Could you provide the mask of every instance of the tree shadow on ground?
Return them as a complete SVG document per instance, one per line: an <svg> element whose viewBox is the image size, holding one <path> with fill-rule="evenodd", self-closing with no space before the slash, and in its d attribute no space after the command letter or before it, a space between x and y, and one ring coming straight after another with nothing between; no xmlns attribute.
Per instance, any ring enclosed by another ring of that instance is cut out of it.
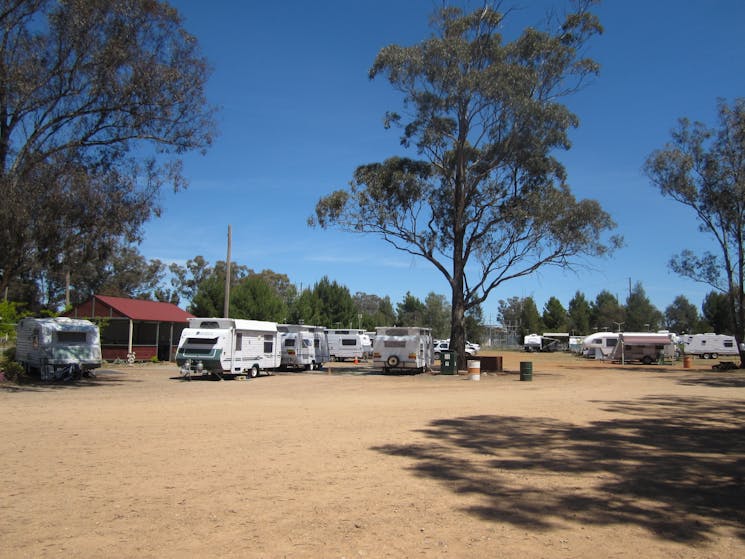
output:
<svg viewBox="0 0 745 559"><path fill-rule="evenodd" d="M708 374L701 376L692 376L678 380L678 384L689 386L706 386L714 388L745 388L745 376L742 375L742 372L736 373L724 373Z"/></svg>
<svg viewBox="0 0 745 559"><path fill-rule="evenodd" d="M438 480L457 493L481 496L483 505L466 507L465 511L482 518L538 529L558 528L566 519L588 525L636 524L663 538L684 543L707 540L718 526L730 527L745 540L745 515L742 504L745 497L745 429L741 418L745 415L745 403L699 398L650 397L637 401L604 403L604 409L621 417L579 425L549 419L490 415L438 420L420 432L431 442L417 445L387 445L375 448L379 452L413 459L412 469L417 475Z"/></svg>
<svg viewBox="0 0 745 559"><path fill-rule="evenodd" d="M78 379L51 381L42 381L38 373L33 373L28 376L19 384L7 383L0 383L0 391L11 392L43 392L111 386L115 386L123 384L136 383L143 382L139 379L127 378L126 373L114 370L102 369L95 370L94 376L84 377Z"/></svg>

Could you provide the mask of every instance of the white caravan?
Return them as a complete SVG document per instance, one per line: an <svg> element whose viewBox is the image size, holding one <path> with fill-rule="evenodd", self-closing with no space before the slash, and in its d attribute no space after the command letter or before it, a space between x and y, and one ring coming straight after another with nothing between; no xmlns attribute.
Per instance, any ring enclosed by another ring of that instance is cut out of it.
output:
<svg viewBox="0 0 745 559"><path fill-rule="evenodd" d="M523 345L526 352L541 351L542 345L542 337L537 334L529 334L524 337L524 341Z"/></svg>
<svg viewBox="0 0 745 559"><path fill-rule="evenodd" d="M640 362L646 365L672 360L675 356L675 345L670 333L641 333L623 332L618 335L618 342L609 357L613 360L623 363L630 362Z"/></svg>
<svg viewBox="0 0 745 559"><path fill-rule="evenodd" d="M543 335L533 334L526 335L524 338L524 351L529 352L552 352L560 349L560 337L568 340L570 334L562 333L544 333Z"/></svg>
<svg viewBox="0 0 745 559"><path fill-rule="evenodd" d="M573 353L578 354L582 354L582 343L585 337L579 336L569 336L569 350Z"/></svg>
<svg viewBox="0 0 745 559"><path fill-rule="evenodd" d="M66 380L90 375L92 370L101 366L102 360L99 329L96 325L87 320L59 317L55 318L23 318L17 326L16 358L28 371L39 370L41 380Z"/></svg>
<svg viewBox="0 0 745 559"><path fill-rule="evenodd" d="M615 348L618 342L619 333L605 332L597 332L584 338L581 348L582 355L585 357L603 360L608 358Z"/></svg>
<svg viewBox="0 0 745 559"><path fill-rule="evenodd" d="M434 359L433 340L430 328L408 327L377 327L373 352L373 366L382 368L386 372L395 369L414 369L423 372L432 366Z"/></svg>
<svg viewBox="0 0 745 559"><path fill-rule="evenodd" d="M313 370L322 368L323 364L329 360L329 353L326 333L324 329L316 326L296 325L283 324L278 326L281 342L281 368L295 368L307 370Z"/></svg>
<svg viewBox="0 0 745 559"><path fill-rule="evenodd" d="M176 362L180 369L182 375L188 379L193 375L214 375L221 379L226 375L234 376L245 375L255 378L263 371L267 372L280 367L281 361L281 351L277 323L263 321L223 318L190 318L188 327L182 331L176 356Z"/></svg>
<svg viewBox="0 0 745 559"><path fill-rule="evenodd" d="M334 330L326 330L330 359L333 361L342 361L348 359L363 359L368 357L372 352L372 346L370 338L364 330L348 329L336 329Z"/></svg>
<svg viewBox="0 0 745 559"><path fill-rule="evenodd" d="M706 334L684 335L680 336L679 338L683 345L683 350L684 354L696 356L706 359L710 358L715 359L721 355L734 356L739 354L736 342L734 336L724 335L720 335L713 333L704 333Z"/></svg>

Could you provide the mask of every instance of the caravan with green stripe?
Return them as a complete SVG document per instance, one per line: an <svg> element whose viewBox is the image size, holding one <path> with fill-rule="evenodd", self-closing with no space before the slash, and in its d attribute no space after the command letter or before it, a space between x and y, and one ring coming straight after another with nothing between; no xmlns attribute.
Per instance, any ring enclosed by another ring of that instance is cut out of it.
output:
<svg viewBox="0 0 745 559"><path fill-rule="evenodd" d="M280 367L281 361L281 346L276 322L223 318L190 318L189 327L182 331L176 356L176 361L182 375L187 378L196 375L212 375L222 379L226 376L247 376L254 379L262 372L269 372Z"/></svg>

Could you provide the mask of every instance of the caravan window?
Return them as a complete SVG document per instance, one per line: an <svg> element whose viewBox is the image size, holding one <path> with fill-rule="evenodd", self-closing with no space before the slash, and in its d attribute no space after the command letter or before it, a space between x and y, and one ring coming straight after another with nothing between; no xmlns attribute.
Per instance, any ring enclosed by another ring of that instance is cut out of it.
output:
<svg viewBox="0 0 745 559"><path fill-rule="evenodd" d="M241 351L242 349L242 334L236 334L236 338L235 349L237 351Z"/></svg>
<svg viewBox="0 0 745 559"><path fill-rule="evenodd" d="M219 323L215 321L205 321L201 322L200 327L206 329L215 329L219 328Z"/></svg>
<svg viewBox="0 0 745 559"><path fill-rule="evenodd" d="M186 345L208 345L212 346L217 344L219 338L187 338Z"/></svg>
<svg viewBox="0 0 745 559"><path fill-rule="evenodd" d="M731 340L726 340L723 342L723 346L726 348L730 348L734 347L734 342Z"/></svg>
<svg viewBox="0 0 745 559"><path fill-rule="evenodd" d="M293 338L286 338L285 341L285 347L294 347L295 345L295 339Z"/></svg>
<svg viewBox="0 0 745 559"><path fill-rule="evenodd" d="M76 343L86 343L86 332L74 331L61 331L57 333L57 338L58 342L63 343L75 344Z"/></svg>
<svg viewBox="0 0 745 559"><path fill-rule="evenodd" d="M618 339L616 338L605 338L607 347L614 347L617 345L618 341Z"/></svg>
<svg viewBox="0 0 745 559"><path fill-rule="evenodd" d="M303 347L307 348L311 347L311 340L307 339L303 339L302 342Z"/></svg>
<svg viewBox="0 0 745 559"><path fill-rule="evenodd" d="M316 338L314 340L314 346L316 349L320 348L320 339Z"/></svg>
<svg viewBox="0 0 745 559"><path fill-rule="evenodd" d="M385 340L384 343L384 347L391 348L405 348L406 346L406 341L402 340Z"/></svg>
<svg viewBox="0 0 745 559"><path fill-rule="evenodd" d="M264 344L264 353L269 353L269 354L273 353L273 340L270 339L268 340L265 339Z"/></svg>
<svg viewBox="0 0 745 559"><path fill-rule="evenodd" d="M343 338L340 343L344 346L356 346L357 344L357 339L355 338Z"/></svg>

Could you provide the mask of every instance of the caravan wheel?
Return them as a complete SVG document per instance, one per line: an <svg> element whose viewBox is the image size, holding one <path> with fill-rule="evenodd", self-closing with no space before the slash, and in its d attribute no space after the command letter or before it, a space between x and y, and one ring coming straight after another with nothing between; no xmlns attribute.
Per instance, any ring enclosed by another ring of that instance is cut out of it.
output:
<svg viewBox="0 0 745 559"><path fill-rule="evenodd" d="M712 353L711 356L712 359L717 359L718 357L718 353Z"/></svg>
<svg viewBox="0 0 745 559"><path fill-rule="evenodd" d="M259 376L259 367L258 365L254 365L250 370L249 374L250 378L255 378Z"/></svg>
<svg viewBox="0 0 745 559"><path fill-rule="evenodd" d="M399 364L399 358L396 356L389 356L386 362L388 366L388 367L393 368L397 367Z"/></svg>

